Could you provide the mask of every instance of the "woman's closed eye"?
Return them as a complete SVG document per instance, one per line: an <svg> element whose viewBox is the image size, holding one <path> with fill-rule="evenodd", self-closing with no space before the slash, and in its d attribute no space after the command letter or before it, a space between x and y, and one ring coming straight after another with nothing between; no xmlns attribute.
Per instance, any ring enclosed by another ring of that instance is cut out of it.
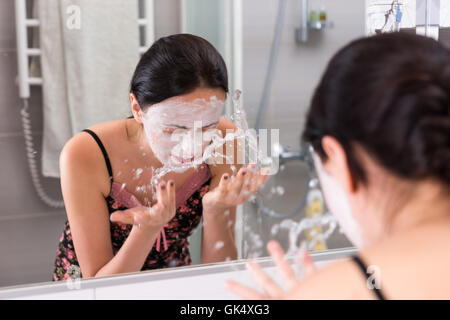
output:
<svg viewBox="0 0 450 320"><path fill-rule="evenodd" d="M217 123L213 123L215 124L212 124L208 126L203 127L202 130L204 132L208 130L215 129L217 129Z"/></svg>
<svg viewBox="0 0 450 320"><path fill-rule="evenodd" d="M187 132L194 129L190 128L183 127L183 128L176 126L178 127L163 127L162 130L163 133L171 134L175 132L176 131L181 133L181 131L185 131ZM208 130L215 129L217 129L217 123L215 123L202 127L202 131L204 132Z"/></svg>
<svg viewBox="0 0 450 320"><path fill-rule="evenodd" d="M191 129L182 127L184 128L182 128L177 126L167 126L162 128L162 132L168 134L173 134L175 132L181 134L186 133Z"/></svg>

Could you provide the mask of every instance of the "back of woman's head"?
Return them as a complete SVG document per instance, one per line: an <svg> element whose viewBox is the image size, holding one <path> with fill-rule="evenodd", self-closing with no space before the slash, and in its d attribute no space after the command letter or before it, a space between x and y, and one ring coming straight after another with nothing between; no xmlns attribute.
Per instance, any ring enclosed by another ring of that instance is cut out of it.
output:
<svg viewBox="0 0 450 320"><path fill-rule="evenodd" d="M134 94L142 109L149 105L157 103L172 97L189 93L195 89L200 87L215 88L222 88L227 94L228 90L228 79L226 66L224 61L220 54L209 42L202 38L189 34L177 34L161 38L154 43L143 55L137 65L132 78L130 88L130 92Z"/></svg>
<svg viewBox="0 0 450 320"><path fill-rule="evenodd" d="M450 186L450 52L436 41L425 37L400 33L390 33L357 40L344 47L331 60L314 94L307 118L303 139L311 144L324 161L326 156L321 143L322 137L327 135L335 137L344 148L350 169L357 179L363 183L367 183L367 175L355 155L355 143L363 147L379 164L403 178L418 179L434 177Z"/></svg>

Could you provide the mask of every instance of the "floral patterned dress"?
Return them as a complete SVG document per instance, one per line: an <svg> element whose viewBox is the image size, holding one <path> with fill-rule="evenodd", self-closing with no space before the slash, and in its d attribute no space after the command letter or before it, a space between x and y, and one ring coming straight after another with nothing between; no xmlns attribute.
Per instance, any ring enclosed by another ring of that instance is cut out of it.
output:
<svg viewBox="0 0 450 320"><path fill-rule="evenodd" d="M141 271L155 269L188 265L192 263L190 256L188 238L198 225L202 216L202 198L209 190L211 179L209 167L205 164L201 164L197 171L182 187L176 194L176 200L177 210L174 218L165 226L147 257ZM54 281L70 279L76 270L76 277L82 277L73 243L69 222L67 220L60 238L55 261L53 276ZM110 214L117 210L123 210L141 205L135 196L123 189L121 184L112 181L112 169L106 151L97 135L90 130L84 129L96 139L105 157L111 181L111 192L105 199ZM132 226L119 223L110 222L111 241L114 255L119 251L131 231ZM161 238L163 238L163 246L161 246Z"/></svg>

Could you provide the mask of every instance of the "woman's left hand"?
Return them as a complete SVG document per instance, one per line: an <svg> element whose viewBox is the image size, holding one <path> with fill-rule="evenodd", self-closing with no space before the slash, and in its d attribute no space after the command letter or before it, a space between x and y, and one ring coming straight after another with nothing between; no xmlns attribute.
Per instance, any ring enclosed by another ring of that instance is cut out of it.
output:
<svg viewBox="0 0 450 320"><path fill-rule="evenodd" d="M283 299L287 292L299 285L300 281L297 277L289 262L285 258L285 254L278 242L272 240L267 244L267 248L278 270L287 291L285 291L271 278L267 275L259 265L250 260L247 263L247 268L258 285L263 291L263 293L243 285L232 280L227 280L225 283L226 288L242 298L251 300L272 299ZM301 251L301 259L305 277L313 273L316 269L307 249Z"/></svg>
<svg viewBox="0 0 450 320"><path fill-rule="evenodd" d="M267 170L263 169L258 172L254 172L255 164L249 164L247 168L241 168L232 180L228 173L223 174L218 186L205 194L202 200L202 204L208 211L212 209L226 210L241 204L246 201L257 192L260 187L267 181L268 177Z"/></svg>

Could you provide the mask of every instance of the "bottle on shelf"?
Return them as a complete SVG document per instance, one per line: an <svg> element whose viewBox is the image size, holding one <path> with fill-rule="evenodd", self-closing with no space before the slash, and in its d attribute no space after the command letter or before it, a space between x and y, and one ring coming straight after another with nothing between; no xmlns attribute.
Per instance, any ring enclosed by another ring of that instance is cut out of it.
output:
<svg viewBox="0 0 450 320"><path fill-rule="evenodd" d="M318 20L317 11L315 10L310 10L309 17L309 22L312 23L316 23Z"/></svg>
<svg viewBox="0 0 450 320"><path fill-rule="evenodd" d="M319 20L321 23L325 23L327 20L327 15L326 10L324 5L322 5L319 12Z"/></svg>

